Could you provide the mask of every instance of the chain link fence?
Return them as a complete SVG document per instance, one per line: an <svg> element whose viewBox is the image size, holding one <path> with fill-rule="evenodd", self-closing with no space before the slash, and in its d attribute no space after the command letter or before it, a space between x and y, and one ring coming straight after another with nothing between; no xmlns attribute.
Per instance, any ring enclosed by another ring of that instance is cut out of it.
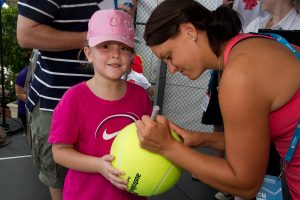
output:
<svg viewBox="0 0 300 200"><path fill-rule="evenodd" d="M169 119L182 127L192 130L208 131L212 131L212 126L209 126L201 124L202 112L201 105L203 96L207 90L209 78L210 78L210 72L206 71L203 75L196 80L192 81L188 79L179 73L172 75L166 70L166 65L160 62L151 51L149 47L146 46L143 37L145 25L152 11L157 5L164 0L139 0L138 9L136 20L136 52L140 55L143 60L143 64L144 74L153 85L155 85L156 91L154 99L154 103L158 105L162 108L162 114ZM219 0L197 0L203 5L212 10L216 8L219 4Z"/></svg>

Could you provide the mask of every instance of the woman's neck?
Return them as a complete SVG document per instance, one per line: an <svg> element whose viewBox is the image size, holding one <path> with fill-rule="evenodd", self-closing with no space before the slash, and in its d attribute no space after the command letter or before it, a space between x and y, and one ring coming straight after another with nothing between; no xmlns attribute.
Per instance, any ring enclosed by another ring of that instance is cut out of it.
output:
<svg viewBox="0 0 300 200"><path fill-rule="evenodd" d="M275 25L279 23L291 10L293 7L292 3L288 2L290 3L279 4L270 11L270 12L272 16L269 22L267 23L266 28L271 28Z"/></svg>

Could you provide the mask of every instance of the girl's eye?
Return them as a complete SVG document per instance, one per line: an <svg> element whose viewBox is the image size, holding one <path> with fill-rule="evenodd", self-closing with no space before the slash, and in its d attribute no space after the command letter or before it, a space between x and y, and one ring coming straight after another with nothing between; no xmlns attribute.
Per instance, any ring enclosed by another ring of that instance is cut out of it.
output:
<svg viewBox="0 0 300 200"><path fill-rule="evenodd" d="M117 49L123 52L132 52L132 49L124 45L120 45L108 44L104 44L106 43L99 45L95 48L106 50L111 50L115 49L115 50Z"/></svg>
<svg viewBox="0 0 300 200"><path fill-rule="evenodd" d="M102 45L101 47L105 49L109 49L110 47L110 45L106 44Z"/></svg>
<svg viewBox="0 0 300 200"><path fill-rule="evenodd" d="M109 49L112 47L110 45L106 44L100 44L102 45L97 45L96 48L99 49Z"/></svg>
<svg viewBox="0 0 300 200"><path fill-rule="evenodd" d="M131 49L130 48L125 46L121 46L120 49L123 51L129 52L127 51L131 52Z"/></svg>

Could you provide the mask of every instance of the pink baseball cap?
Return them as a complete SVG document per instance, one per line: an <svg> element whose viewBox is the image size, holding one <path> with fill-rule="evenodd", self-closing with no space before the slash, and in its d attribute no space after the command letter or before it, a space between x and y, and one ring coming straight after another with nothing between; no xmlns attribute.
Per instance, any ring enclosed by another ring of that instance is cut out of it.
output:
<svg viewBox="0 0 300 200"><path fill-rule="evenodd" d="M94 13L89 21L88 26L87 38L89 47L93 47L101 43L108 41L117 41L122 43L134 49L134 42L135 32L132 17L124 11L118 10L106 9L104 10L99 10Z"/></svg>

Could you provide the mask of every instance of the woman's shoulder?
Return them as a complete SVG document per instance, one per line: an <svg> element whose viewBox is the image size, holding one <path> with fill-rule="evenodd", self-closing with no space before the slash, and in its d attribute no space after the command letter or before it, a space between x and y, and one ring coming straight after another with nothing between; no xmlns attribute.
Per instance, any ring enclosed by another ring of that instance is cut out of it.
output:
<svg viewBox="0 0 300 200"><path fill-rule="evenodd" d="M250 53L255 53L258 51L263 50L267 49L269 50L264 53L267 54L273 50L276 51L282 51L282 47L287 50L281 43L269 36L263 35L258 33L254 33L250 34L241 34L242 36L244 35L244 37L237 42L236 43L233 47L232 50L239 49L239 51L244 50L248 51ZM251 51L252 50L247 48L255 48L257 51Z"/></svg>
<svg viewBox="0 0 300 200"><path fill-rule="evenodd" d="M229 44L230 42L228 43L223 55L224 57L224 62L225 66L232 64L232 63L241 62L245 65L250 64L255 61L259 61L264 57L267 55L273 54L271 53L276 50L275 46L278 46L278 43L270 39L263 38L257 35L256 37L254 34L252 38L250 34L250 37L244 37L237 41L233 44ZM246 62L250 60L251 62Z"/></svg>
<svg viewBox="0 0 300 200"><path fill-rule="evenodd" d="M276 41L262 38L252 38L240 42L231 51L222 76L220 87L225 86L234 90L240 93L247 90L248 99L250 93L259 94L252 97L255 98L259 95L267 99L271 99L272 103L272 109L277 108L283 104L282 102L284 102L292 96L293 92L298 89L300 81L296 74L300 73L299 63L289 49ZM229 94L228 90L226 94ZM256 92L249 92L254 91Z"/></svg>
<svg viewBox="0 0 300 200"><path fill-rule="evenodd" d="M228 59L224 63L224 72L222 76L226 77L226 74L231 74L228 78L232 80L232 76L236 76L236 81L246 81L251 84L255 80L257 80L266 75L272 72L277 73L276 71L282 67L282 62L279 60L286 58L285 50L284 47L277 42L270 39L255 37L251 38L245 39L237 43L230 51L228 55Z"/></svg>

